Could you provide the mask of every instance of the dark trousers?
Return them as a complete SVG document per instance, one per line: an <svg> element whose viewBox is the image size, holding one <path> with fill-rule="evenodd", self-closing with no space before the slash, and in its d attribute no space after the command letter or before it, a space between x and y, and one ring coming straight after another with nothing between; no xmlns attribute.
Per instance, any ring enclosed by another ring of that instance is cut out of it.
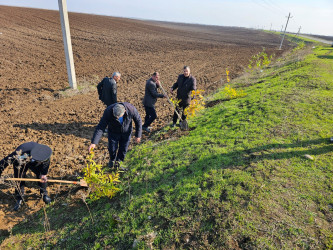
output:
<svg viewBox="0 0 333 250"><path fill-rule="evenodd" d="M41 171L40 173L39 169L33 169L29 167L29 163L21 166L14 166L14 177L17 178L26 178L26 174L29 168L36 176L36 178L40 179L41 177ZM15 195L17 200L19 200L23 199L24 192L25 186L25 181L20 181L19 184L19 186L15 188ZM38 183L40 190L40 194L43 195L47 195L47 183L38 182Z"/></svg>
<svg viewBox="0 0 333 250"><path fill-rule="evenodd" d="M145 119L145 124L144 122L143 127L148 127L157 117L156 111L154 107L152 107L144 106L146 114Z"/></svg>
<svg viewBox="0 0 333 250"><path fill-rule="evenodd" d="M110 159L110 162L115 161L123 161L127 152L128 147L130 142L131 136L131 132L123 134L117 134L109 133L108 138Z"/></svg>
<svg viewBox="0 0 333 250"><path fill-rule="evenodd" d="M176 110L178 113L179 115L181 110L182 110L181 118L182 120L186 120L187 116L184 114L184 110L190 105L188 104L181 104L181 102L177 108L176 106ZM177 113L175 111L173 117L173 122L174 124L177 123L178 117Z"/></svg>

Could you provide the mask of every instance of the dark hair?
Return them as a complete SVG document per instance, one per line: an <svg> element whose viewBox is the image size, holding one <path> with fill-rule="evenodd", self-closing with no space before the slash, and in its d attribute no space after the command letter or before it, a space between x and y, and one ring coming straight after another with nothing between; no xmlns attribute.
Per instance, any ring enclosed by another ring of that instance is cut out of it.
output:
<svg viewBox="0 0 333 250"><path fill-rule="evenodd" d="M187 69L190 70L190 67L185 65L183 68L183 70Z"/></svg>
<svg viewBox="0 0 333 250"><path fill-rule="evenodd" d="M155 76L160 74L158 72L154 72L152 75Z"/></svg>

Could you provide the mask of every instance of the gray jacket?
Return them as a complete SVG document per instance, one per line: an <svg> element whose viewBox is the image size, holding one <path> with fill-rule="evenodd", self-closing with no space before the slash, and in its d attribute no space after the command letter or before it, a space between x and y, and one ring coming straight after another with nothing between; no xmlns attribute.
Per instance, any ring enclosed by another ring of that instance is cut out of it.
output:
<svg viewBox="0 0 333 250"><path fill-rule="evenodd" d="M155 104L157 100L157 98L163 98L164 96L165 95L161 94L158 93L156 84L151 77L148 81L147 79L145 90L145 95L143 101L143 105L147 107L154 107Z"/></svg>

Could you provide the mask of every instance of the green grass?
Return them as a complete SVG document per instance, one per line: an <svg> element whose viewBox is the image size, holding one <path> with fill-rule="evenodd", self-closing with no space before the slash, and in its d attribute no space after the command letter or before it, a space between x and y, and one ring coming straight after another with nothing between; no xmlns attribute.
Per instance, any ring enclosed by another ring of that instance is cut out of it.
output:
<svg viewBox="0 0 333 250"><path fill-rule="evenodd" d="M314 49L310 48L298 50L261 72L254 72L249 76L236 79L230 86L243 89L247 96L225 102L222 90L210 98L217 104L206 109L190 122L191 131L187 133L166 127L154 136L151 141L136 147L128 153L125 164L130 166L130 171L123 176L122 191L114 200L103 199L89 204L93 220L84 203L80 202L67 207L56 204L48 207L47 212L51 230L45 233L43 214L36 214L32 219L13 228L12 236L2 242L12 247L14 243L18 246L38 248L97 249L109 248L122 249L172 248L247 249L329 249L333 247L333 145L327 141L333 134L333 48L318 46ZM305 154L311 155L315 160L306 159Z"/></svg>

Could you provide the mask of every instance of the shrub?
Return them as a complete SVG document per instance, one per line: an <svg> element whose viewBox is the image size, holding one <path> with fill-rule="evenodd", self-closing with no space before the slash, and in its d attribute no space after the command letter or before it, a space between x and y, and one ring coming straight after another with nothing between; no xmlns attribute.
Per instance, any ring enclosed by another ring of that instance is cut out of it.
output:
<svg viewBox="0 0 333 250"><path fill-rule="evenodd" d="M201 93L205 91L203 90L193 90L191 93L191 101L189 106L184 110L184 114L187 116L191 117L195 117L196 113L197 112L203 109L205 104L204 99Z"/></svg>
<svg viewBox="0 0 333 250"><path fill-rule="evenodd" d="M260 69L261 69L268 66L271 62L274 56L275 55L268 56L266 52L265 53L265 48L263 48L263 51L262 51L257 54L251 57L248 67L249 70L253 70L257 68Z"/></svg>
<svg viewBox="0 0 333 250"><path fill-rule="evenodd" d="M92 201L100 199L102 197L107 197L111 198L115 196L116 193L121 189L115 186L120 182L119 178L120 176L118 170L113 173L109 173L105 174L103 168L102 170L102 165L97 165L93 159L94 157L94 153L92 150L87 157L87 167L83 169L84 175L84 179L87 183L91 191L89 197Z"/></svg>

